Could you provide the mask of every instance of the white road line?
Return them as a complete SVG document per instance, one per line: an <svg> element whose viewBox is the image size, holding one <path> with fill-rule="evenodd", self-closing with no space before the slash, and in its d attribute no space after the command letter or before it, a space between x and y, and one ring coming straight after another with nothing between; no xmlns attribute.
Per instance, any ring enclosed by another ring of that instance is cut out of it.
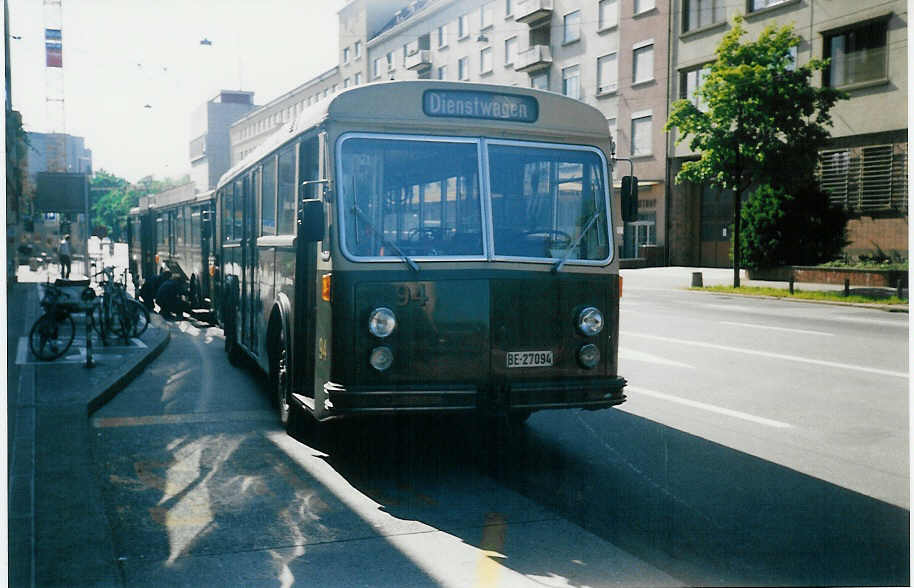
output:
<svg viewBox="0 0 914 588"><path fill-rule="evenodd" d="M754 328L773 330L796 333L805 334L827 336L834 336L834 334L820 331L797 329L771 326L749 323L726 321L718 321L722 324Z"/></svg>
<svg viewBox="0 0 914 588"><path fill-rule="evenodd" d="M686 399L654 391L628 385L625 389L635 395L648 396L675 403L743 420L770 427L783 429L790 428L794 426L780 421L765 418L701 402Z"/></svg>
<svg viewBox="0 0 914 588"><path fill-rule="evenodd" d="M857 371L907 379L908 373L837 362L807 358L743 348L696 341L679 339L626 331L619 334L629 337L639 337L654 340L693 346L754 355L776 359Z"/></svg>
<svg viewBox="0 0 914 588"><path fill-rule="evenodd" d="M625 361L639 361L672 366L695 370L695 366L655 355L620 347L619 352L620 358Z"/></svg>

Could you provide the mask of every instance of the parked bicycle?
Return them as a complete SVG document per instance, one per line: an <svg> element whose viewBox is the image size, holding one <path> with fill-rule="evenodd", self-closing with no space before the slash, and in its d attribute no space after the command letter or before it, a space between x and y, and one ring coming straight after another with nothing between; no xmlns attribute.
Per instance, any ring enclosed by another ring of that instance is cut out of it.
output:
<svg viewBox="0 0 914 588"><path fill-rule="evenodd" d="M45 295L40 304L46 310L34 323L29 334L29 347L35 357L45 361L53 360L65 354L71 346L75 336L76 328L72 314L82 312L92 313L91 303L95 296L88 284L74 284L83 288L77 296L58 283L53 284L47 283L45 287Z"/></svg>
<svg viewBox="0 0 914 588"><path fill-rule="evenodd" d="M105 268L92 277L103 278L98 282L101 289L100 315L95 323L95 327L103 342L107 344L107 337L109 333L121 338L128 345L131 338L138 337L147 329L149 322L149 312L144 305L130 296L126 290L126 271L122 282L116 279L113 266Z"/></svg>

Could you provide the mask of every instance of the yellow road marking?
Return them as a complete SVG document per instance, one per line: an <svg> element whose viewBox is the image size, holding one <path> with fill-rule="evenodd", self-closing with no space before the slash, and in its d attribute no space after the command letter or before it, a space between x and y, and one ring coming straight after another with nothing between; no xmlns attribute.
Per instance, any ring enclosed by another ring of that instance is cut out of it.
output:
<svg viewBox="0 0 914 588"><path fill-rule="evenodd" d="M197 423L250 421L261 420L276 420L275 415L269 411L231 411L227 412L151 415L145 416L96 418L92 420L93 428L99 428L129 427Z"/></svg>
<svg viewBox="0 0 914 588"><path fill-rule="evenodd" d="M480 548L480 558L478 566L478 585L482 587L496 586L501 567L497 560L506 558L501 552L503 551L507 526L505 518L498 513L487 513Z"/></svg>

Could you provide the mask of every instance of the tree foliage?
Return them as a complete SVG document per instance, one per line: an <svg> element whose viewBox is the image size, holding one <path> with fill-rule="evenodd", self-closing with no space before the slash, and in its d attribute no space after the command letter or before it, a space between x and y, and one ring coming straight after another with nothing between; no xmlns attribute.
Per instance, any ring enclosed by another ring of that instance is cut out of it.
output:
<svg viewBox="0 0 914 588"><path fill-rule="evenodd" d="M819 150L828 138L831 121L830 110L844 94L830 87L814 87L811 83L813 73L825 67L825 61L814 59L801 66L794 64L790 50L803 42L790 26L765 28L756 41L744 41L743 18L738 16L716 50L716 58L697 93L701 107L686 99L675 101L665 130L678 129L677 144L687 140L690 149L698 154L698 159L684 163L676 178L677 182L705 183L734 192L734 285L738 286L741 248L739 244L743 193L751 187L766 184L797 197L802 195L791 191L794 186L811 186Z"/></svg>
<svg viewBox="0 0 914 588"><path fill-rule="evenodd" d="M846 212L842 208L832 205L827 193L814 184L794 187L789 193L786 189L763 185L753 192L743 207L744 238L741 242L743 260L748 269L759 269L787 265L814 265L834 259L847 244L845 227L847 220Z"/></svg>
<svg viewBox="0 0 914 588"><path fill-rule="evenodd" d="M115 240L123 240L127 237L125 232L128 214L130 209L137 206L141 196L165 191L189 181L187 175L178 180L169 179L158 180L151 176L145 176L135 184L102 169L95 173L90 182L93 235L108 236Z"/></svg>

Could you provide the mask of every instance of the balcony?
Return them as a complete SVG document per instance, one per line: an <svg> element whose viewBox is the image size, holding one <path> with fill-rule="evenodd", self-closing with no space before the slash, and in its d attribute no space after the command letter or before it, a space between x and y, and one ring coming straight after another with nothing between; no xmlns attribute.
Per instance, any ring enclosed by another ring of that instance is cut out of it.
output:
<svg viewBox="0 0 914 588"><path fill-rule="evenodd" d="M553 0L523 0L516 5L514 9L514 16L516 21L531 25L543 19L551 17L553 9Z"/></svg>
<svg viewBox="0 0 914 588"><path fill-rule="evenodd" d="M518 53L515 65L515 70L520 72L533 73L539 70L550 67L553 62L549 45L534 45L528 49Z"/></svg>
<svg viewBox="0 0 914 588"><path fill-rule="evenodd" d="M431 57L431 51L426 49L422 49L407 55L404 60L404 65L406 69L413 70L420 70L431 66L432 62Z"/></svg>

